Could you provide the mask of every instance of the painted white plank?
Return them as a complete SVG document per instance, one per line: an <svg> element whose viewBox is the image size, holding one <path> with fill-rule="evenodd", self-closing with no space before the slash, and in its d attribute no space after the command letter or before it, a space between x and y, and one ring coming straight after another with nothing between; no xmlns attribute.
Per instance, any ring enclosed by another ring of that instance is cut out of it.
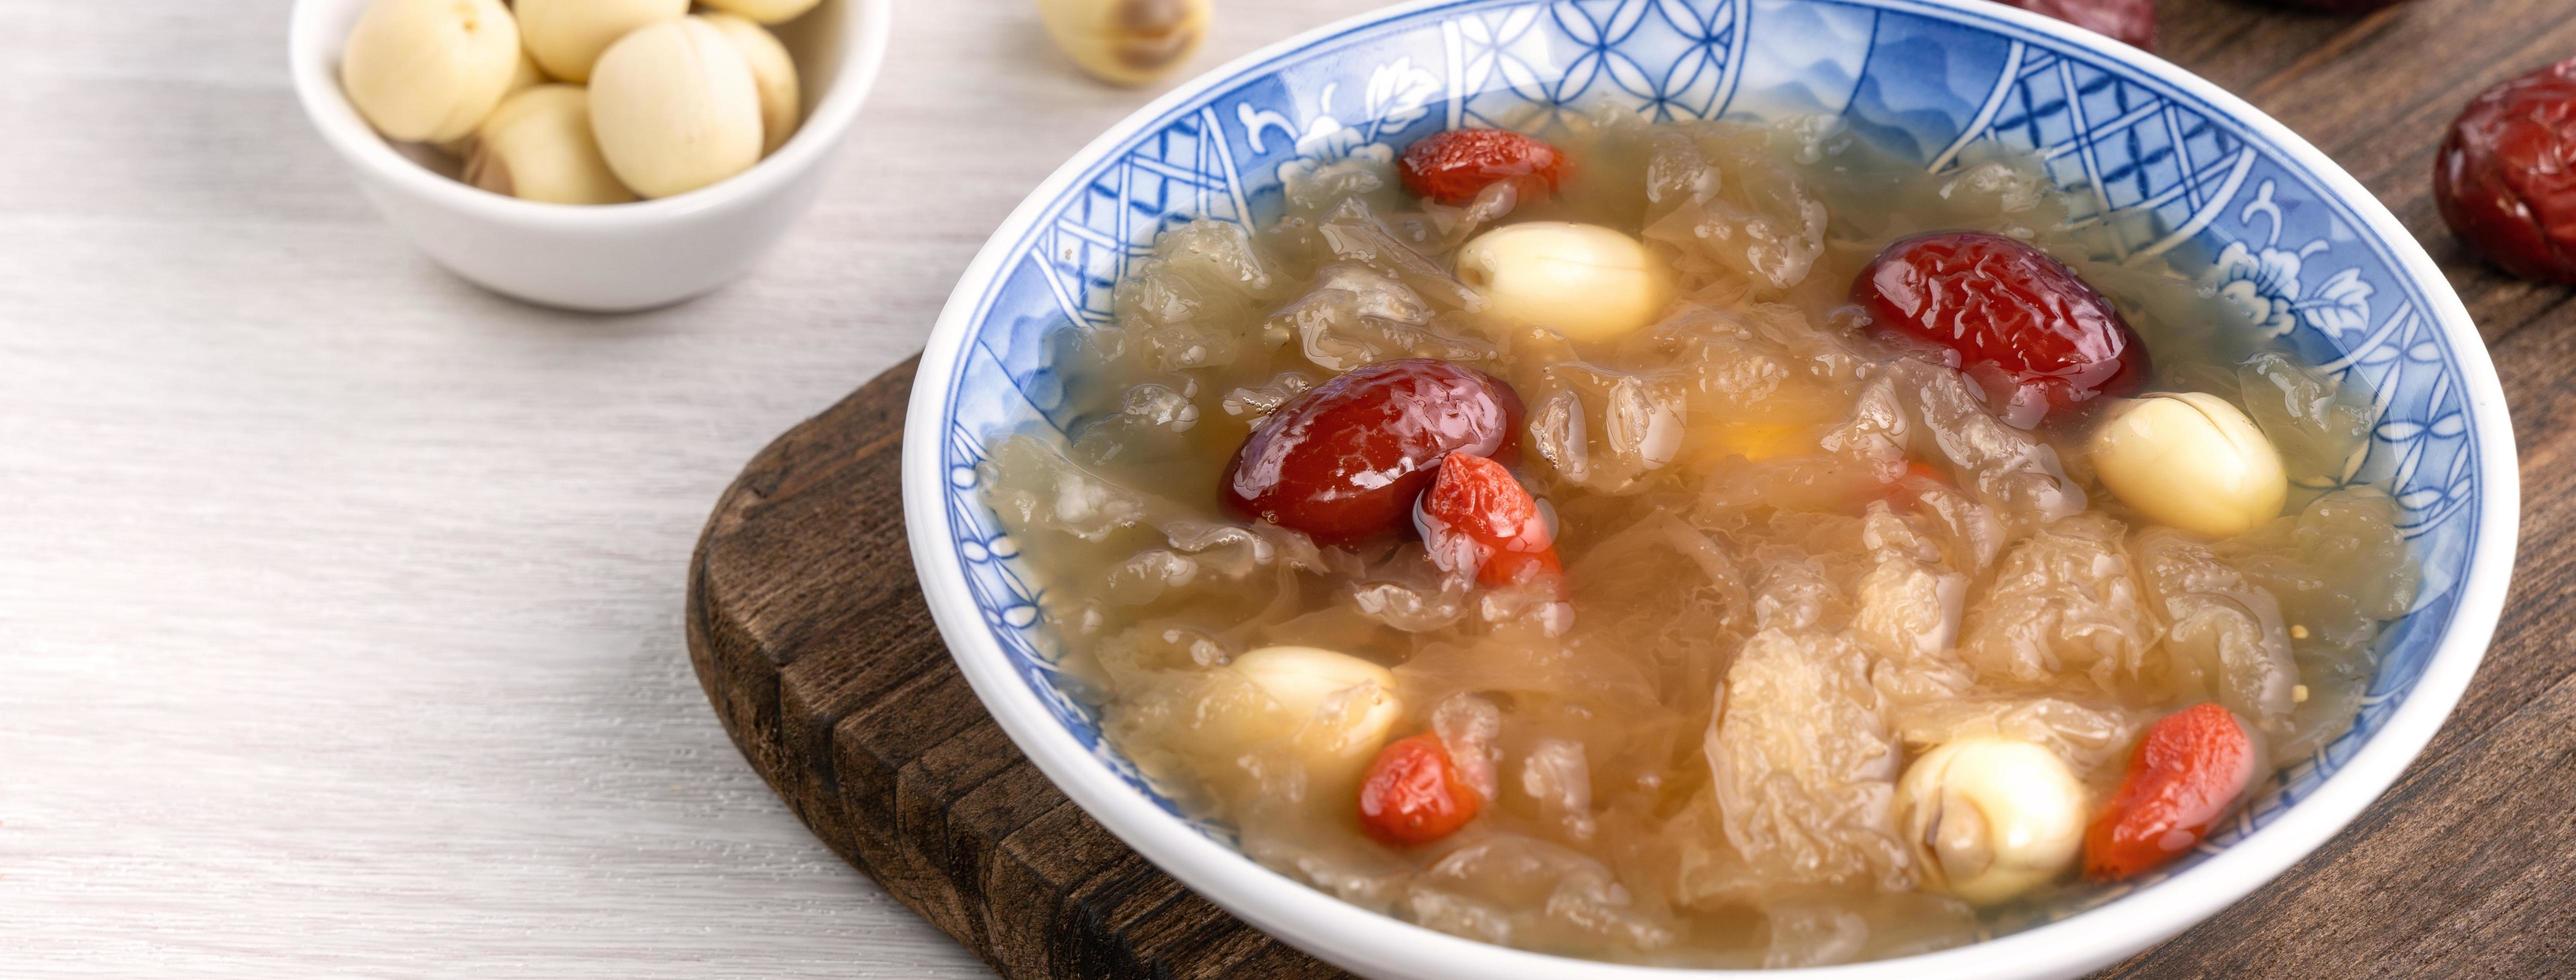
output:
<svg viewBox="0 0 2576 980"><path fill-rule="evenodd" d="M1149 96L1075 81L1040 36L1027 0L903 5L893 56L834 185L789 241L743 282L694 304L626 319L550 314L486 295L435 269L374 217L293 104L283 63L287 0L0 0L0 305L0 975L33 976L963 977L985 969L814 842L741 761L715 723L686 664L679 621L685 561L713 496L765 440L911 352L986 232L1062 157ZM1361 0L1224 4L1204 65L1372 4Z"/></svg>

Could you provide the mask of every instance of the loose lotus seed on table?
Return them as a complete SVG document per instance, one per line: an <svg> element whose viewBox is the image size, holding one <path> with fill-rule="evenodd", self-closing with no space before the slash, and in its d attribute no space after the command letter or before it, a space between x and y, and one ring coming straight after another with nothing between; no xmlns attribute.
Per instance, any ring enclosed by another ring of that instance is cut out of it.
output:
<svg viewBox="0 0 2576 980"><path fill-rule="evenodd" d="M1204 39L1212 16L1211 0L1037 0L1043 26L1057 47L1084 71L1101 80L1118 85L1145 85L1170 74L1194 54Z"/></svg>

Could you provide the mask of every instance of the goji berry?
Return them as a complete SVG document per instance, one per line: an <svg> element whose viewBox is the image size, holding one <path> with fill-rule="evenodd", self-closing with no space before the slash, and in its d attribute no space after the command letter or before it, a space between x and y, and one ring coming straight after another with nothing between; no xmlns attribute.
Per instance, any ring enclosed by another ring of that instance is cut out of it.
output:
<svg viewBox="0 0 2576 980"><path fill-rule="evenodd" d="M1415 519L1432 562L1446 572L1472 574L1482 585L1503 586L1561 573L1561 567L1546 518L1535 499L1503 464L1463 452L1452 452L1443 460L1431 488L1422 495Z"/></svg>
<svg viewBox="0 0 2576 980"><path fill-rule="evenodd" d="M2087 874L2104 880L2131 877L2167 863L2193 848L2252 780L2256 763L2250 738L2233 714L2215 703L2202 703L2158 720L2142 736L2118 791L2088 829L2084 858Z"/></svg>
<svg viewBox="0 0 2576 980"><path fill-rule="evenodd" d="M1395 846L1419 845L1440 839L1461 828L1478 814L1483 798L1465 780L1438 736L1428 732L1391 742L1380 751L1367 770L1358 795L1358 811L1363 830L1376 840Z"/></svg>

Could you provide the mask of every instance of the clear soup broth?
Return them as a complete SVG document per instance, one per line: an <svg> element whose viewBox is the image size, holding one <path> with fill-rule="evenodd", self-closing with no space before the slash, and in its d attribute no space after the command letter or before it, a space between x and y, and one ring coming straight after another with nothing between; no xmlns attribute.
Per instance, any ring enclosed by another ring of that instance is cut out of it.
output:
<svg viewBox="0 0 2576 980"><path fill-rule="evenodd" d="M1963 944L2022 924L2145 867L2089 841L2121 821L2164 831L2123 787L2162 777L2229 784L2197 817L2241 807L2243 791L2350 726L2379 630L2413 599L2415 572L2383 495L2339 486L2360 455L2369 415L2364 392L2339 391L2192 278L2193 257L2112 263L2033 160L1996 154L1930 174L1823 120L1773 126L1603 118L1547 134L1565 164L1553 193L1501 183L1454 207L1407 194L1391 162L1344 160L1289 187L1282 217L1254 231L1212 221L1171 228L1118 288L1115 322L1065 332L1055 360L1078 418L1069 443L1019 435L994 446L982 485L1042 585L1044 611L1116 745L1193 812L1234 827L1252 857L1347 901L1453 934L1547 952L1670 966L1792 966L1881 958ZM1404 358L1432 358L1499 378L1521 402L1503 461L1532 502L1554 565L1496 583L1434 553L1422 515L1384 535L1323 539L1228 506L1221 491L1249 437L1341 374ZM1959 228L2036 244L2110 301L2153 359L2139 389L2027 417L1986 376L1886 339L1853 287L1892 241ZM1496 227L1573 221L1629 236L1659 265L1671 292L1641 327L1584 336L1499 312L1500 282L1461 272L1461 249ZM2169 524L2205 488L2152 482L2198 471L2189 447L2114 492L2102 431L2132 403L2180 392L2224 403L2268 440L2287 494L2244 529L2217 535ZM1429 791L1456 806L1404 828L1380 824L1394 743L1424 735L1443 757ZM2235 723L2244 771L2182 770L2150 732L2195 705Z"/></svg>

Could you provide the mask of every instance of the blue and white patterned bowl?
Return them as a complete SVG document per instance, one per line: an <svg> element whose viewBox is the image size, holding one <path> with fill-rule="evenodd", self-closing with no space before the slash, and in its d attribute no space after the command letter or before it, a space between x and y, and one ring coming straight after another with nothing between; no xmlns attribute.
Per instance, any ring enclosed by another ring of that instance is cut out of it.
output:
<svg viewBox="0 0 2576 980"><path fill-rule="evenodd" d="M1014 545L976 495L976 466L993 438L1068 422L1046 336L1074 322L1106 319L1113 285L1159 230L1187 220L1259 221L1278 212L1284 177L1348 155L1381 158L1428 132L1469 124L1530 128L1555 113L1609 103L1664 118L1832 113L1936 171L1982 140L2041 153L2057 181L2092 204L2079 219L2131 230L2114 259L2167 252L2211 257L2204 275L2260 329L2284 335L2333 373L2371 387L2378 418L2366 463L2350 478L2392 491L2426 574L2419 606L2383 636L2380 669L2350 733L2276 779L2242 817L2173 869L2026 930L1939 954L1811 971L1814 976L2003 977L2071 976L2171 936L2260 886L2334 834L2392 782L2446 717L2483 656L2504 597L2518 525L2515 450L2496 376L2466 310L2419 246L2366 190L2293 132L2199 78L2117 42L1993 4L1954 0L1433 0L1349 21L1265 49L1194 81L1133 115L1059 168L998 230L961 279L923 354L904 439L904 497L915 562L938 624L964 674L1015 742L1081 807L1176 878L1250 922L1327 960L1362 973L1399 976L1642 976L1674 973L1535 955L1439 934L1351 907L1244 859L1222 829L1191 824L1100 736L1094 711L1059 686L1053 643Z"/></svg>

